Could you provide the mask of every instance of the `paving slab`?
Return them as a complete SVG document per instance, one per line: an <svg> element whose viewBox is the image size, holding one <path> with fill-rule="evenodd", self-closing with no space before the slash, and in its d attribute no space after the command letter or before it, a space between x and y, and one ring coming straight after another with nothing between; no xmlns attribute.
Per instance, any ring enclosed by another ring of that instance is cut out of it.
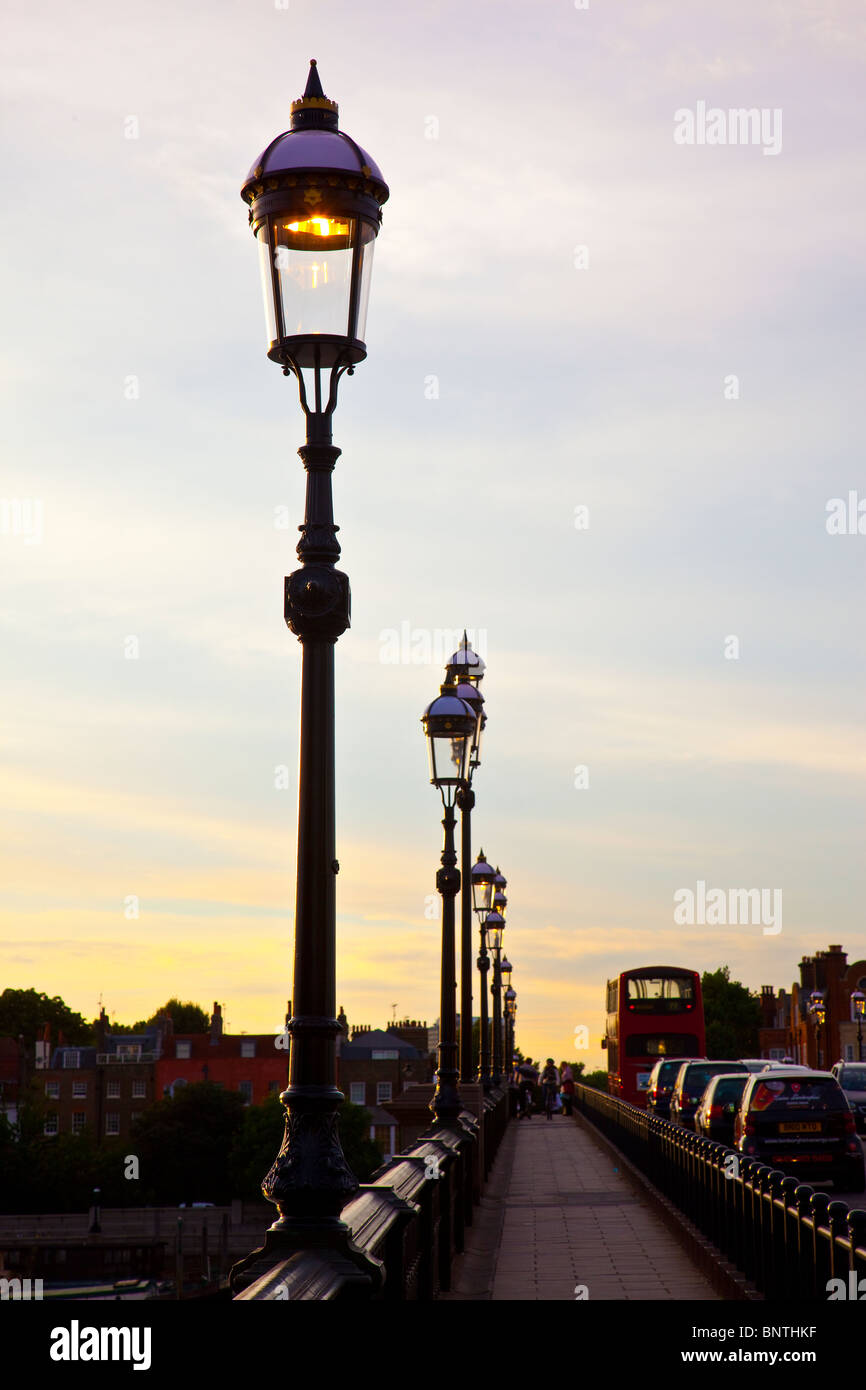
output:
<svg viewBox="0 0 866 1390"><path fill-rule="evenodd" d="M509 1124L471 1228L467 1232L467 1250L454 1264L451 1292L441 1296L444 1300L541 1301L574 1300L585 1287L588 1300L717 1300L721 1298L648 1201L585 1122L560 1115L549 1121L540 1116Z"/></svg>

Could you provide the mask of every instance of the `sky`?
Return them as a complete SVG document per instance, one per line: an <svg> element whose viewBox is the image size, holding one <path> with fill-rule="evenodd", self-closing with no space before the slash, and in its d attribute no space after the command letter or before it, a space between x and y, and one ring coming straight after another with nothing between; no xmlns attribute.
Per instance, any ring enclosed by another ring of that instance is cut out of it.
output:
<svg viewBox="0 0 866 1390"><path fill-rule="evenodd" d="M302 419L293 384L266 357L257 253L238 190L259 153L287 124L313 55L344 129L374 157L391 188L375 253L365 361L343 385L334 422L336 519L352 589L352 627L337 645L338 997L352 1024L438 1016L440 927L431 912L441 843L439 794L429 785L420 716L437 691L450 636L467 627L485 661L486 734L472 838L509 879L506 947L518 996L518 1042L525 1052L602 1063L604 981L627 967L660 963L729 971L751 988L790 986L801 956L835 943L862 958L866 760L862 698L866 471L863 460L865 14L856 0L736 0L712 8L681 0L370 3L219 0L207 7L91 3L55 12L8 0L3 65L4 234L0 499L0 758L0 985L59 993L73 1009L131 1023L173 995L223 1007L231 1031L278 1031L291 990L300 651L282 619L282 592L303 510ZM675 894L696 887L781 893L781 925L675 921Z"/></svg>

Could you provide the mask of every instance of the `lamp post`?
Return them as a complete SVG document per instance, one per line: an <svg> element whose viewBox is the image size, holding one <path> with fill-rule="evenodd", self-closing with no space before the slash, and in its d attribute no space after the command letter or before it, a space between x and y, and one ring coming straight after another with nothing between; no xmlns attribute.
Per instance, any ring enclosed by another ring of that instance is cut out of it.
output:
<svg viewBox="0 0 866 1390"><path fill-rule="evenodd" d="M292 104L290 129L273 139L252 167L241 191L259 248L267 329L267 356L297 379L300 404L306 419L306 442L298 451L306 471L306 507L297 553L302 566L285 580L284 619L302 646L299 795L293 1001L288 1088L280 1095L287 1114L282 1148L263 1184L264 1195L279 1208L280 1217L271 1228L265 1245L351 1247L339 1211L359 1185L344 1159L336 1115L343 1098L336 1085L335 1041L341 1029L335 1015L335 879L339 868L335 851L334 705L334 645L350 623L350 582L336 567L340 554L333 514L332 473L340 451L332 442L332 420L340 379L366 357L364 338L373 249L389 191L376 164L338 125L338 106L324 95L314 59L303 96Z"/></svg>
<svg viewBox="0 0 866 1390"><path fill-rule="evenodd" d="M466 778L466 766L477 724L476 711L456 694L457 687L446 683L441 688L440 694L427 708L422 718L429 751L431 782L440 792L445 813L443 821L444 845L435 884L442 898L442 918L439 1062L434 1093L430 1107L435 1116L434 1128L457 1124L461 1109L457 1080L455 922L454 900L461 883L454 841L456 795Z"/></svg>
<svg viewBox="0 0 866 1390"><path fill-rule="evenodd" d="M484 674L485 662L473 652L464 629L462 642L447 664L446 681L457 684L457 695L466 701L476 714L476 726L468 761L466 782L458 789L456 803L461 812L461 904L460 1041L460 1076L463 1081L471 1080L474 1072L472 1053L472 922L471 879L471 813L476 801L472 785L473 776L479 765L481 740L486 721L484 702L479 686Z"/></svg>
<svg viewBox="0 0 866 1390"><path fill-rule="evenodd" d="M489 1020L487 974L490 965L487 947L485 921L492 907L496 871L485 859L482 849L471 872L473 907L479 919L480 943L477 964L481 978L480 985L480 1036L478 1077L486 1094L491 1089Z"/></svg>
<svg viewBox="0 0 866 1390"><path fill-rule="evenodd" d="M864 1014L866 1014L866 995L858 989L852 992L850 998L853 1005L858 1026L857 1034L858 1050L858 1063L863 1061L862 1049L863 1023Z"/></svg>
<svg viewBox="0 0 866 1390"><path fill-rule="evenodd" d="M510 1081L513 1068L513 1057L509 1042L510 1009L509 1004L513 992L510 988L510 980L512 969L511 963L504 955L501 964L501 974L503 985L503 1001L504 1065L503 1070Z"/></svg>
<svg viewBox="0 0 866 1390"><path fill-rule="evenodd" d="M492 1024L493 1042L492 1081L494 1087L498 1087L501 1080L502 1051L501 980L500 968L502 939L505 926L504 917L495 910L489 913L485 921L485 927L493 954L493 980L491 988L493 999Z"/></svg>
<svg viewBox="0 0 866 1390"><path fill-rule="evenodd" d="M826 1005L823 991L816 990L811 993L809 1001L809 1010L815 1021L816 1029L816 1051L818 1068L822 1067L821 1032L826 1020Z"/></svg>

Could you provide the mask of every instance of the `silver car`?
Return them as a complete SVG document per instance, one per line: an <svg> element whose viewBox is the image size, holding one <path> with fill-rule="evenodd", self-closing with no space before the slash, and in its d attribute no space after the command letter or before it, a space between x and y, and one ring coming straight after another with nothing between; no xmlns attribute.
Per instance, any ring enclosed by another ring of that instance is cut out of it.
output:
<svg viewBox="0 0 866 1390"><path fill-rule="evenodd" d="M858 1131L866 1133L866 1063L837 1062L831 1069L844 1093L855 1118Z"/></svg>

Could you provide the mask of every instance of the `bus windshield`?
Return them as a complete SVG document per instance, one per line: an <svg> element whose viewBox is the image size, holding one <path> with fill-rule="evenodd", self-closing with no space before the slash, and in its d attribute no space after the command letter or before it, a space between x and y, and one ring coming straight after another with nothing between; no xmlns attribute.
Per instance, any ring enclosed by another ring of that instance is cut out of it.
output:
<svg viewBox="0 0 866 1390"><path fill-rule="evenodd" d="M626 1007L628 1012L660 1014L687 1012L695 1007L695 989L693 976L671 974L648 977L626 976Z"/></svg>

